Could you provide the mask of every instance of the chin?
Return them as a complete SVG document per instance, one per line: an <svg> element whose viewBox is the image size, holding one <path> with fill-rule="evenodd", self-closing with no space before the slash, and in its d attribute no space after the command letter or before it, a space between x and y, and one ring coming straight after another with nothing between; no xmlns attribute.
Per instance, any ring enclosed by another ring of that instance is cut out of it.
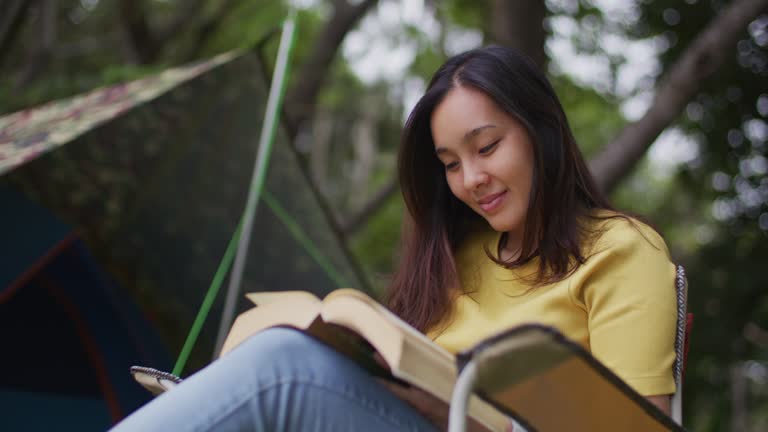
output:
<svg viewBox="0 0 768 432"><path fill-rule="evenodd" d="M492 219L486 219L486 220L492 229L498 232L512 232L516 231L521 230L522 223L515 223L508 220L510 219L502 220L498 220L502 218L494 218Z"/></svg>
<svg viewBox="0 0 768 432"><path fill-rule="evenodd" d="M489 221L488 222L492 229L498 232L507 232L513 230L513 225L506 223L508 224L502 223L496 223Z"/></svg>

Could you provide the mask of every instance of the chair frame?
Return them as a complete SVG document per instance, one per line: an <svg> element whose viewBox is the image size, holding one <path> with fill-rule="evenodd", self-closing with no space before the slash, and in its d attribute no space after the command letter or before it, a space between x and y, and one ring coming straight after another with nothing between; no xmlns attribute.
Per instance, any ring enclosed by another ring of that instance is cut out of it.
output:
<svg viewBox="0 0 768 432"><path fill-rule="evenodd" d="M675 283L677 306L677 320L675 344L675 351L676 355L673 370L673 374L676 386L676 391L671 400L671 416L674 421L682 426L682 411L683 381L686 363L687 363L687 345L690 328L689 315L687 311L687 293L688 287L687 280L683 266L678 265L676 269L676 279Z"/></svg>

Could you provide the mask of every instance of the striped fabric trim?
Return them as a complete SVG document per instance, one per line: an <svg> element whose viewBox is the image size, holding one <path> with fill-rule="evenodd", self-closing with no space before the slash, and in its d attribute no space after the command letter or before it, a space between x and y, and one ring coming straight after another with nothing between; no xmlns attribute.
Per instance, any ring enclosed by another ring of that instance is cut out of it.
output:
<svg viewBox="0 0 768 432"><path fill-rule="evenodd" d="M675 342L675 350L676 356L673 371L675 383L679 385L681 383L684 359L684 347L686 327L687 307L687 280L683 266L678 265L676 269L676 277L675 284L677 304L677 324Z"/></svg>

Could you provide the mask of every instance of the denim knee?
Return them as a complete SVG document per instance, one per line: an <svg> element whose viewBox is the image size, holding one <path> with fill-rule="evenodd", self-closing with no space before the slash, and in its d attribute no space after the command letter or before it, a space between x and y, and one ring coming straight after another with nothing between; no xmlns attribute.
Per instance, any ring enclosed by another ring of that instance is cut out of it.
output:
<svg viewBox="0 0 768 432"><path fill-rule="evenodd" d="M338 364L342 360L339 354L335 352L313 337L291 328L276 327L260 332L245 341L231 352L225 355L235 355L247 357L255 370L260 371L261 377L286 378L319 378L318 375L335 374L339 373Z"/></svg>

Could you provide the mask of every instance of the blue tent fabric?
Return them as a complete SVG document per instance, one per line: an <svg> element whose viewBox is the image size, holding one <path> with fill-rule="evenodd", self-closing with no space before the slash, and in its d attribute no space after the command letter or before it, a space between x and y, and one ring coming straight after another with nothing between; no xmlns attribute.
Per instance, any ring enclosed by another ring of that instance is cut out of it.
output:
<svg viewBox="0 0 768 432"><path fill-rule="evenodd" d="M3 236L0 244L0 298L11 294L5 292L20 278L19 269L31 269L48 252L52 249L52 245L65 241L73 230L56 218L39 205L29 200L21 193L7 187L1 187L0 192L0 202L2 206L0 213L0 232Z"/></svg>
<svg viewBox="0 0 768 432"><path fill-rule="evenodd" d="M0 288L0 344L3 348L0 357L0 430L61 430L102 431L149 400L150 395L130 378L129 367L136 364L149 364L170 369L171 361L152 324L136 305L100 267L81 240L42 208L2 190L0 199L14 200L15 207L6 207L1 220L7 221L12 212L16 225L2 225L4 241L0 266L3 284ZM20 253L7 252L15 246Z"/></svg>

